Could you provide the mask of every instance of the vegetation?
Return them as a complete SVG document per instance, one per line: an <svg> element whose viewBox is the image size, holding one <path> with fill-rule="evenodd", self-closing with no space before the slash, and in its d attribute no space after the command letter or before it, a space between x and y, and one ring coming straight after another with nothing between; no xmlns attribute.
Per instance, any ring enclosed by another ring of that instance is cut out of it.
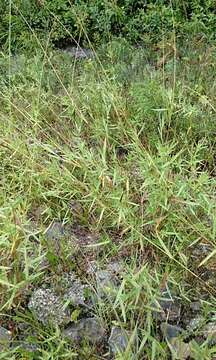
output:
<svg viewBox="0 0 216 360"><path fill-rule="evenodd" d="M1 52L0 113L0 157L1 163L0 226L0 293L1 325L11 330L15 346L0 352L0 359L107 359L108 347L97 347L84 342L79 346L72 345L62 336L61 327L43 326L26 307L33 290L52 279L57 282L64 272L75 271L84 282L96 288L95 281L91 279L85 265L94 261L102 268L112 260L123 264L121 283L111 301L109 297L99 300L94 312L102 321L107 332L114 323L131 332L131 345L134 337L138 338L119 359L140 359L168 359L170 355L169 345L161 335L154 313L154 305L165 288L180 299L184 316L179 320L180 326L186 318L190 318L190 306L197 298L202 300L200 311L204 324L211 320L215 307L215 241L216 237L215 172L216 149L215 144L215 49L211 38L213 18L213 2L176 2L171 9L168 1L157 1L143 7L143 1L126 0L121 2L95 1L94 6L85 1L75 1L72 7L64 1L33 2L14 1L12 5L13 16L8 19L5 11L1 31L4 47L9 40L14 51L23 42L28 49L35 46L32 56L28 52L21 54ZM53 245L48 242L45 231L53 220L72 226L79 226L87 232L98 234L98 240L83 247L79 241L73 244L65 238L58 253ZM65 26L70 38L84 39L92 45L92 40L101 42L94 59L80 60L74 59L68 54L49 47L51 41L67 38ZM192 339L191 356L195 359L213 359L216 349L207 340L199 342L194 331L189 329L185 336ZM29 342L37 348L24 348L16 341L23 323L31 329ZM178 30L178 16L188 18L186 24L179 23L181 30L192 27L188 41L183 44L173 28ZM147 47L134 47L130 41L139 40L151 33L160 40ZM115 34L119 28L123 37L129 34L129 40L112 38L110 42L104 43L111 31ZM71 319L75 322L82 316L83 309L75 309ZM202 22L206 34L194 34L195 24L199 27ZM202 246L208 246L208 252L196 255ZM161 16L171 20L161 28ZM51 12L56 15L64 27L57 25ZM5 28L7 23L14 24L7 32ZM173 24L173 9L176 16ZM27 47L27 38L32 40ZM21 15L15 18L17 10ZM44 30L47 38L44 43Z"/></svg>
<svg viewBox="0 0 216 360"><path fill-rule="evenodd" d="M215 15L215 0L197 0L183 1L157 0L146 1L128 0L97 0L91 1L87 0L16 0L6 1L2 0L1 8L2 16L0 27L0 45L8 45L8 23L12 13L12 23L10 41L12 49L22 48L32 50L37 43L33 31L36 33L40 41L46 41L48 35L50 39L51 43L58 43L78 41L80 43L91 41L91 43L101 43L108 40L113 36L121 36L132 42L143 42L148 43L150 39L157 42L158 38L165 34L173 32L173 26L175 27L175 31L180 34L187 32L204 34L209 37L214 37L216 24Z"/></svg>

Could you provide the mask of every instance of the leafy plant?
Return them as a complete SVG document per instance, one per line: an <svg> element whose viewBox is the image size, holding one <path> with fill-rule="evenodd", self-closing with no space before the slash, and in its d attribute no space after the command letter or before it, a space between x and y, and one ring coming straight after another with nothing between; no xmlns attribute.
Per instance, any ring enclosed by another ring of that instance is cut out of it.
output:
<svg viewBox="0 0 216 360"><path fill-rule="evenodd" d="M66 42L89 42L100 43L108 40L113 36L125 36L130 42L144 41L148 35L154 41L163 35L170 33L174 27L176 32L184 32L187 28L193 33L198 30L202 33L208 34L208 36L214 36L215 20L215 9L213 0L202 2L201 0L179 1L154 0L148 1L120 0L116 1L100 0L93 1L77 0L72 1L60 0L15 0L11 2L11 30L10 39L12 49L26 47L30 50L36 45L35 36L46 41L47 35L52 43L64 44ZM10 7L8 2L4 1L1 9L0 42L1 46L7 46L8 40L9 19Z"/></svg>

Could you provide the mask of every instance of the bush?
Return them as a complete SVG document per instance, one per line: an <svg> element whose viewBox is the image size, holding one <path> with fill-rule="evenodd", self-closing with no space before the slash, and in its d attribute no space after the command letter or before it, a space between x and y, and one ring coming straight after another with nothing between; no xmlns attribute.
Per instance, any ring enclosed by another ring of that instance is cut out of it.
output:
<svg viewBox="0 0 216 360"><path fill-rule="evenodd" d="M53 43L61 43L78 41L82 43L90 41L94 43L100 43L109 39L113 35L123 36L132 42L144 40L148 36L154 39L158 39L161 35L166 34L175 28L177 33L186 29L192 31L206 32L209 35L213 35L215 26L214 0L203 1L199 0L182 1L174 0L171 7L169 0L153 0L149 1L129 0L67 0L14 0L12 3L12 8L10 13L8 1L2 0L2 4L0 30L0 45L5 46L8 42L9 24L11 21L11 44L13 49L24 46L29 48L34 47L36 42L49 39Z"/></svg>

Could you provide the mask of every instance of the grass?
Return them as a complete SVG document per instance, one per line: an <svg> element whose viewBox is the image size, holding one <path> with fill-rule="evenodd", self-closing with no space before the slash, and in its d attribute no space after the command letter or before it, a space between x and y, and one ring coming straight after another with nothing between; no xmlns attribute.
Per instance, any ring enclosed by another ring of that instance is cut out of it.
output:
<svg viewBox="0 0 216 360"><path fill-rule="evenodd" d="M18 326L23 323L29 325L35 335L31 340L37 347L37 351L32 352L15 347L0 354L0 359L107 359L107 348L101 350L84 343L80 348L73 347L62 337L60 329L41 326L27 309L26 305L33 288L41 285L47 277L59 276L66 270L76 270L84 280L89 277L83 269L91 256L103 267L113 258L123 262L125 269L120 287L113 301L100 301L96 310L108 332L112 324L118 324L139 338L134 350L129 349L120 359L132 359L135 351L135 359L168 359L170 351L168 345L159 335L157 324L152 315L152 305L166 286L179 296L187 314L191 300L203 297L201 312L206 322L215 306L215 283L214 279L216 226L215 187L215 108L215 49L204 40L188 42L183 45L177 43L178 52L172 50L172 39L158 45L157 49L133 48L124 41L116 40L98 50L98 59L74 62L69 55L55 50L37 50L31 57L20 55L10 57L10 77L8 77L8 58L2 53L1 58L0 159L1 163L0 222L0 250L1 254L0 277L1 324L10 328L15 340ZM88 231L99 234L99 242L87 247L84 258L78 246L71 247L66 241L56 262L55 252L46 241L45 231L53 220L80 226ZM199 344L194 341L193 354L195 359L211 359L216 350L205 342ZM193 257L193 249L203 242L210 246L209 254ZM207 281L203 274L207 270L213 273ZM50 265L44 268L42 264L46 258Z"/></svg>

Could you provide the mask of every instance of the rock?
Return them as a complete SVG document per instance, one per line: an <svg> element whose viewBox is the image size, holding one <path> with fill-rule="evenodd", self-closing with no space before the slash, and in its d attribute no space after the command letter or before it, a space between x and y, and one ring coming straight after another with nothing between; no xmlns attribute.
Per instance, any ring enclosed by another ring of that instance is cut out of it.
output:
<svg viewBox="0 0 216 360"><path fill-rule="evenodd" d="M183 330L181 327L175 325L171 325L165 322L163 323L161 323L160 328L163 335L167 340L169 340L173 338L175 338L179 336Z"/></svg>
<svg viewBox="0 0 216 360"><path fill-rule="evenodd" d="M190 344L183 341L179 336L182 334L183 330L181 327L175 325L171 325L167 323L162 323L160 327L163 335L166 339L168 345L172 354L172 358L175 359L182 359L180 360L186 359L190 356L191 352L191 346Z"/></svg>
<svg viewBox="0 0 216 360"><path fill-rule="evenodd" d="M51 224L45 232L44 234L47 241L48 249L47 259L52 262L53 261L57 263L55 264L60 266L60 262L58 261L58 257L61 256L62 251L63 247L67 244L67 251L73 253L74 249L74 245L69 225L65 225L60 222L52 222Z"/></svg>
<svg viewBox="0 0 216 360"><path fill-rule="evenodd" d="M31 352L35 352L39 350L39 347L36 340L38 338L38 334L40 336L33 325L32 326L28 323L24 322L19 322L17 325L17 329L18 331L16 335L16 340L14 341L12 346L14 349L18 347L24 351L29 353Z"/></svg>
<svg viewBox="0 0 216 360"><path fill-rule="evenodd" d="M59 222L53 222L45 232L46 239L53 242L54 241L58 242L59 241L65 236L65 232L63 224Z"/></svg>
<svg viewBox="0 0 216 360"><path fill-rule="evenodd" d="M111 272L106 270L101 270L97 271L95 275L96 275L97 290L98 296L102 298L108 296L112 295L115 292L117 284L115 278Z"/></svg>
<svg viewBox="0 0 216 360"><path fill-rule="evenodd" d="M85 318L83 319L82 319L76 323L70 326L63 331L63 336L65 337L72 342L76 342L75 343L83 341L88 341L91 343L101 343L104 338L105 334L105 330L100 321L96 318Z"/></svg>
<svg viewBox="0 0 216 360"><path fill-rule="evenodd" d="M128 342L129 335L127 332L119 327L114 327L116 326L112 327L111 332L109 339L109 344L110 350L112 354L116 354L124 352L127 348L129 341Z"/></svg>
<svg viewBox="0 0 216 360"><path fill-rule="evenodd" d="M27 341L22 341L19 346L19 348L20 348L26 352L29 353L34 353L35 355L35 352L39 351L39 347L37 345L30 342L26 340Z"/></svg>
<svg viewBox="0 0 216 360"><path fill-rule="evenodd" d="M76 59L89 59L94 58L95 54L94 53L91 49L86 49L79 47L67 46L63 51L67 53Z"/></svg>
<svg viewBox="0 0 216 360"><path fill-rule="evenodd" d="M190 306L191 310L194 312L199 312L201 309L201 305L200 301L195 301L191 303Z"/></svg>
<svg viewBox="0 0 216 360"><path fill-rule="evenodd" d="M179 320L181 311L181 306L177 300L177 298L172 296L169 291L164 291L161 295L160 299L158 301L153 304L153 308L157 311L153 311L152 315L154 319L162 321L168 320L171 321L175 321Z"/></svg>
<svg viewBox="0 0 216 360"><path fill-rule="evenodd" d="M211 345L215 345L216 343L216 322L211 322L207 324L206 324L204 328L203 326L202 333L203 337L207 339L208 338L209 338L209 342Z"/></svg>
<svg viewBox="0 0 216 360"><path fill-rule="evenodd" d="M98 265L96 261L94 260L90 261L86 264L86 272L87 274L92 276L96 274L94 273L96 273L98 269Z"/></svg>
<svg viewBox="0 0 216 360"><path fill-rule="evenodd" d="M68 301L75 306L81 305L85 305L85 296L84 292L85 290L88 286L87 285L83 285L79 279L78 279L74 273L70 272L71 273L65 273L61 280L61 291L64 291L64 295L63 298L66 302Z"/></svg>
<svg viewBox="0 0 216 360"><path fill-rule="evenodd" d="M188 324L187 326L187 330L190 331L196 330L198 328L203 324L204 324L205 320L203 317L199 316L196 317L191 319Z"/></svg>
<svg viewBox="0 0 216 360"><path fill-rule="evenodd" d="M83 247L82 252L86 251L91 252L92 250L92 246L94 246L98 241L100 237L98 233L89 231L88 229L82 226L77 225L70 227L68 227L68 229L69 235L74 245L78 246L81 250Z"/></svg>
<svg viewBox="0 0 216 360"><path fill-rule="evenodd" d="M5 327L0 326L0 352L8 348L9 348L11 339L12 338L11 333L11 332L4 328Z"/></svg>
<svg viewBox="0 0 216 360"><path fill-rule="evenodd" d="M52 325L58 325L67 324L70 320L70 315L68 310L59 296L56 295L52 290L48 289L43 289L41 288L34 291L31 297L30 301L28 305L29 308L33 313L37 320L41 322L45 325L51 324Z"/></svg>
<svg viewBox="0 0 216 360"><path fill-rule="evenodd" d="M108 263L107 268L106 267L107 271L109 271L113 274L119 274L123 271L123 267L122 264L116 261L111 261L113 262Z"/></svg>
<svg viewBox="0 0 216 360"><path fill-rule="evenodd" d="M182 339L177 338L173 338L168 344L169 347L172 354L172 359L177 359L184 360L188 359L191 355L191 344L189 343L184 342Z"/></svg>
<svg viewBox="0 0 216 360"><path fill-rule="evenodd" d="M18 73L23 73L24 69L26 69L27 61L26 56L25 58L24 54L16 54L11 57L11 75L20 74Z"/></svg>
<svg viewBox="0 0 216 360"><path fill-rule="evenodd" d="M70 200L68 204L68 206L74 218L78 217L82 217L84 213L82 206L79 201L75 200Z"/></svg>
<svg viewBox="0 0 216 360"><path fill-rule="evenodd" d="M208 254L212 252L213 248L211 244L205 243L200 243L198 244L197 244L193 247L192 252L192 257L198 258L200 257L205 258Z"/></svg>

